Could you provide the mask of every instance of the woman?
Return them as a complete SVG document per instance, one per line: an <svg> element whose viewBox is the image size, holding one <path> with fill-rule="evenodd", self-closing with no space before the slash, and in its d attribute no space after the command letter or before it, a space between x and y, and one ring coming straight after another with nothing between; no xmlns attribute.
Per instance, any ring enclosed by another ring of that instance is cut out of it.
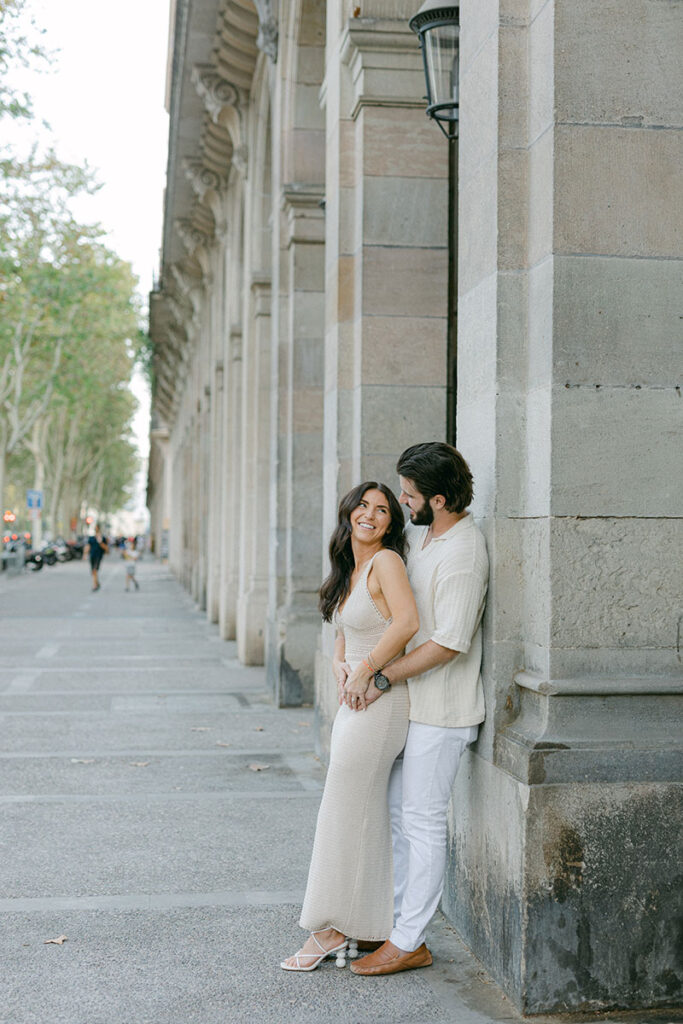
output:
<svg viewBox="0 0 683 1024"><path fill-rule="evenodd" d="M333 666L341 705L334 722L329 767L319 814L300 925L312 933L300 951L280 964L287 971L311 971L328 956L337 953L337 964L343 967L348 936L356 940L382 941L390 934L393 922L393 871L387 789L391 766L404 745L408 726L408 695L405 683L380 693L374 686L373 675L400 654L419 626L417 611L404 563L406 544L402 509L388 486L367 481L350 491L340 502L337 526L330 541L331 572L320 589L320 608L325 621L334 621L337 628Z"/></svg>
<svg viewBox="0 0 683 1024"><path fill-rule="evenodd" d="M95 534L89 537L88 542L87 549L89 556L92 579L92 590L96 591L100 589L100 585L98 575L103 555L108 553L109 549L107 539L103 535L98 523L95 528Z"/></svg>

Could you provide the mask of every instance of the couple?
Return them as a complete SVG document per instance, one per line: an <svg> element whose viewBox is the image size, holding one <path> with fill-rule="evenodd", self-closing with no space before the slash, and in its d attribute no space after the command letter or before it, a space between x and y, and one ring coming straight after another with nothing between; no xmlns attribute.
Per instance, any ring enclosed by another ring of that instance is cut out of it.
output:
<svg viewBox="0 0 683 1024"><path fill-rule="evenodd" d="M485 714L481 676L481 623L488 578L488 562L484 539L467 510L472 498L472 477L466 462L455 448L439 441L409 447L397 461L401 492L399 502L387 486L368 481L351 490L340 502L338 524L330 543L331 572L319 592L323 618L336 624L334 667L341 705L333 726L329 768L319 814L300 925L311 933L301 950L280 964L287 971L311 971L332 954L343 967L349 946L373 951L350 965L354 974L381 975L430 965L433 959L425 944L425 931L442 894L446 861L447 809L459 761L466 746L474 741ZM408 506L411 523L405 529L400 503Z"/></svg>

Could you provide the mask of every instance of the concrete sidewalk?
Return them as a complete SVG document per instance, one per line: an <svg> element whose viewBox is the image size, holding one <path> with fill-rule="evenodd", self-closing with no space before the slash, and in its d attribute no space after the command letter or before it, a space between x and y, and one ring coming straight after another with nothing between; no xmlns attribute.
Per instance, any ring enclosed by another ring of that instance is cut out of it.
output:
<svg viewBox="0 0 683 1024"><path fill-rule="evenodd" d="M263 670L239 665L233 644L224 642L165 568L147 558L137 565L141 591L125 593L123 563L111 555L103 565L101 591L92 594L86 563L60 565L14 579L0 578L0 929L4 954L0 976L0 1020L5 1024L281 1024L376 1024L514 1021L521 1019L442 918L434 923L428 942L435 954L435 967L387 978L361 979L330 964L306 975L287 974L278 967L280 959L298 948L304 935L297 926L324 772L314 753L313 709L276 710L266 694ZM589 1020L643 1022L680 1020L668 1014L611 1014ZM65 934L63 944L45 943Z"/></svg>

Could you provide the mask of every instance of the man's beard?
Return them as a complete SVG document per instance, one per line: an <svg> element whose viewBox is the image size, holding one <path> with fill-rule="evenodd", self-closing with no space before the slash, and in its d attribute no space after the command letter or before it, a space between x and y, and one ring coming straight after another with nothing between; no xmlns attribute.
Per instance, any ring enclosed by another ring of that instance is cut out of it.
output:
<svg viewBox="0 0 683 1024"><path fill-rule="evenodd" d="M420 526L429 526L433 523L434 515L432 508L428 501L424 500L421 508L411 514L411 521L413 525Z"/></svg>

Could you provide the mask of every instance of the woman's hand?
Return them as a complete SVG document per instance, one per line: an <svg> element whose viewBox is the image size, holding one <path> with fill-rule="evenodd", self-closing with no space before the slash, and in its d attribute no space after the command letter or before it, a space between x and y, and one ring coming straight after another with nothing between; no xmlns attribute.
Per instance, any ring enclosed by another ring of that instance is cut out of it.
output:
<svg viewBox="0 0 683 1024"><path fill-rule="evenodd" d="M350 665L347 662L336 659L333 659L333 672L337 685L338 695L338 699L340 706L344 701L344 686L348 677L351 673Z"/></svg>
<svg viewBox="0 0 683 1024"><path fill-rule="evenodd" d="M369 687L373 677L371 670L362 662L347 679L344 688L344 702L353 710L364 710L366 706L365 694Z"/></svg>

